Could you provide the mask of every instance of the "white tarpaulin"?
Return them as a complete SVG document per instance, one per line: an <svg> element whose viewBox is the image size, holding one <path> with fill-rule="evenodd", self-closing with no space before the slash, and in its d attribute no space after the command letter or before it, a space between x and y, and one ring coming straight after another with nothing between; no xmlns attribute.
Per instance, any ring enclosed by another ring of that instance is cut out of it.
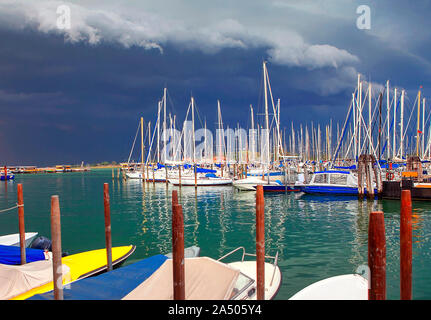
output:
<svg viewBox="0 0 431 320"><path fill-rule="evenodd" d="M188 300L225 300L230 298L237 279L239 275L240 271L225 264L207 257L199 257L185 259L185 298ZM167 259L164 264L147 279L122 299L126 300L173 300L173 278L172 259Z"/></svg>
<svg viewBox="0 0 431 320"><path fill-rule="evenodd" d="M10 299L25 292L53 281L53 275L52 260L43 260L29 263L22 265L10 265L0 264L0 299L3 300ZM66 265L62 265L63 269L62 268L63 277L70 273L70 269Z"/></svg>

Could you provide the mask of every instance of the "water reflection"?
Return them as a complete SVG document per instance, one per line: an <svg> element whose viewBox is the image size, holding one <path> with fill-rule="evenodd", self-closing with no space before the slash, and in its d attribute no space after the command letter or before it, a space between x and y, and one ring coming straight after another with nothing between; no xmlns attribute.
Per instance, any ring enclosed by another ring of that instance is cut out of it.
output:
<svg viewBox="0 0 431 320"><path fill-rule="evenodd" d="M138 247L128 263L156 254L170 252L172 247L171 220L172 190L177 190L179 201L183 208L186 246L196 245L201 247L201 255L217 258L240 246L244 246L247 252L255 252L255 192L237 192L231 187L175 187L161 183L144 183L140 180L129 179L112 181L111 169L80 174L32 175L18 177L14 184L23 182L26 220L26 229L38 231L42 234L49 235L49 199L52 194L60 194L62 221L62 236L69 252L82 251L103 246L103 207L102 185L109 181L112 194L111 205L113 244L134 244ZM369 212L377 210L384 211L387 249L387 276L388 298L399 298L399 236L400 202L387 200L361 201L354 197L299 196L293 193L265 194L265 242L266 252L271 255L279 251L279 263L284 280L277 299L286 299L309 284L327 277L354 272L358 266L367 263L368 223ZM431 261L431 245L430 241L431 225L431 202L413 202L413 233L414 297L431 298L431 277L428 272ZM16 201L16 186L12 183L0 184L0 209L12 206ZM17 218L12 215L0 215L0 234L14 233L17 229ZM81 237L75 237L78 231Z"/></svg>

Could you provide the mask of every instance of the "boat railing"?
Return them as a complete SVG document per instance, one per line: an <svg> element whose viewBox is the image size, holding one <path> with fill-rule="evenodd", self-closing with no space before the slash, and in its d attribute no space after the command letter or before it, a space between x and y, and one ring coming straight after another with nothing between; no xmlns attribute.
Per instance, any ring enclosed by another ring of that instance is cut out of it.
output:
<svg viewBox="0 0 431 320"><path fill-rule="evenodd" d="M251 256L255 257L257 256L256 254L246 253L245 248L241 246L231 251L218 259L217 261L220 261L226 258L236 252L240 250L243 250L241 262L243 262L245 258L245 256ZM273 266L274 266L274 270L271 278L271 282L270 284L272 285L275 274L276 268L278 265L278 251L277 251L275 256L273 256L265 255L265 259L274 259Z"/></svg>

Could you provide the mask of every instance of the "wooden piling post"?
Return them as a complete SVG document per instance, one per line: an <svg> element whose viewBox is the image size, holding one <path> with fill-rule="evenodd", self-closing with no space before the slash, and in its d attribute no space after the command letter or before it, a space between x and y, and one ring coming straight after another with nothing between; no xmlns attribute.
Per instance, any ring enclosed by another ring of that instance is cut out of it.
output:
<svg viewBox="0 0 431 320"><path fill-rule="evenodd" d="M366 163L366 167L367 191L367 198L370 199L374 199L374 189L372 181L372 176L373 160L371 156L372 155L367 155L366 159L367 159Z"/></svg>
<svg viewBox="0 0 431 320"><path fill-rule="evenodd" d="M382 211L370 212L369 224L368 253L368 265L370 269L370 287L368 293L369 300L386 300L386 247L385 234L384 215Z"/></svg>
<svg viewBox="0 0 431 320"><path fill-rule="evenodd" d="M400 296L401 300L412 300L412 209L411 194L410 190L401 190L401 205L400 228Z"/></svg>
<svg viewBox="0 0 431 320"><path fill-rule="evenodd" d="M182 206L178 204L178 200L175 189L172 195L173 196L172 211L172 239L173 271L173 300L185 300L185 271L184 248L184 224Z"/></svg>
<svg viewBox="0 0 431 320"><path fill-rule="evenodd" d="M181 169L182 165L179 165L178 169L180 170L178 171L179 177L179 186L181 189L182 184L181 177Z"/></svg>
<svg viewBox="0 0 431 320"><path fill-rule="evenodd" d="M20 248L21 258L21 263L22 265L26 264L25 237L25 229L24 216L24 212L23 191L22 184L18 184L17 187L17 201L18 207L19 229Z"/></svg>
<svg viewBox="0 0 431 320"><path fill-rule="evenodd" d="M265 237L264 212L264 199L263 186L259 184L256 189L256 249L257 263L256 267L257 283L257 300L265 300Z"/></svg>
<svg viewBox="0 0 431 320"><path fill-rule="evenodd" d="M111 228L110 207L110 206L109 183L104 183L103 189L104 193L104 207L105 229L105 240L106 244L107 264L107 271L111 271L113 269L112 264L112 243Z"/></svg>
<svg viewBox="0 0 431 320"><path fill-rule="evenodd" d="M178 199L178 195L177 190L173 190L172 193L172 205L176 205L179 204Z"/></svg>
<svg viewBox="0 0 431 320"><path fill-rule="evenodd" d="M61 229L60 214L59 199L58 195L51 196L51 227L52 249L53 272L54 294L54 300L63 300L63 294L62 271L62 264L61 257L62 259L61 236Z"/></svg>
<svg viewBox="0 0 431 320"><path fill-rule="evenodd" d="M363 162L363 158L361 155L358 160L358 196L361 200L362 199L364 195L363 179L364 167Z"/></svg>
<svg viewBox="0 0 431 320"><path fill-rule="evenodd" d="M112 178L114 181L114 168L112 168Z"/></svg>
<svg viewBox="0 0 431 320"><path fill-rule="evenodd" d="M166 162L165 164L165 181L167 187L168 185L168 172Z"/></svg>

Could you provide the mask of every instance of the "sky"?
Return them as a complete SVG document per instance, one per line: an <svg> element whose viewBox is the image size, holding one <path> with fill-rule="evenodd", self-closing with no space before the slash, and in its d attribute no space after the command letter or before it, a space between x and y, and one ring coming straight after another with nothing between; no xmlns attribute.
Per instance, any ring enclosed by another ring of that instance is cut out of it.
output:
<svg viewBox="0 0 431 320"><path fill-rule="evenodd" d="M262 64L266 60L274 99L280 99L282 128L309 124L343 123L359 76L373 84L373 95L377 95L388 79L392 88L405 89L412 105L420 85L426 98L429 91L431 75L430 45L431 29L428 15L431 5L429 0L410 2L404 1L326 0L304 1L272 0L201 1L197 0L129 1L90 0L84 1L0 0L0 164L15 165L45 165L127 161L140 119L154 124L157 118L157 105L166 86L168 93L168 112L176 115L177 123L184 121L191 96L195 99L198 113L196 126L201 127L206 120L208 129L215 130L217 123L217 100L220 100L224 126L250 126L250 104L254 107L256 120L262 122L264 110ZM358 28L358 20L364 13L357 8L365 5L370 9L369 29ZM64 11L62 6L69 8L70 28L64 28ZM140 154L134 153L133 157L136 161Z"/></svg>

